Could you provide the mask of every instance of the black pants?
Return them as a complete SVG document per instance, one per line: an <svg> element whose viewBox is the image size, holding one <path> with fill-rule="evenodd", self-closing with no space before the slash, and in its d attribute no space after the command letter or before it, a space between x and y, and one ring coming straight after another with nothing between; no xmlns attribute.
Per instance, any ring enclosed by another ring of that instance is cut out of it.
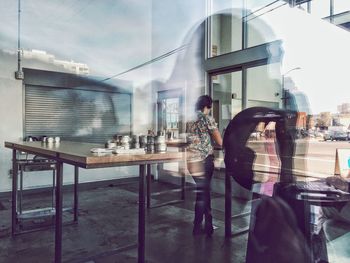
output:
<svg viewBox="0 0 350 263"><path fill-rule="evenodd" d="M194 224L200 224L203 220L203 216L209 216L211 213L211 208L210 185L213 174L214 168L214 155L210 155L203 161L204 171L204 176L193 176L196 184L196 189L197 193L196 194L195 213Z"/></svg>

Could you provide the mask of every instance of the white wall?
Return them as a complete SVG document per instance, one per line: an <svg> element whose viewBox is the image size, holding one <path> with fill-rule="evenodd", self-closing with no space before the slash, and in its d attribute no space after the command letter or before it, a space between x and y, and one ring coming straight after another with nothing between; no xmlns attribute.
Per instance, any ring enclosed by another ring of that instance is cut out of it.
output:
<svg viewBox="0 0 350 263"><path fill-rule="evenodd" d="M22 81L14 79L14 72L17 70L16 57L8 55L9 54L0 53L0 61L5 61L8 63L0 63L0 118L1 122L0 131L0 192L10 190L11 180L9 176L9 171L12 167L11 162L12 152L4 147L4 140L18 140L22 135L23 128L22 123L23 123L22 104Z"/></svg>
<svg viewBox="0 0 350 263"><path fill-rule="evenodd" d="M17 59L16 54L10 54L0 51L0 104L0 117L1 121L0 132L0 192L11 191L12 181L9 171L12 167L12 151L4 146L4 141L15 141L23 139L23 115L24 111L23 104L23 93L22 80L15 80L14 73L17 69ZM117 168L94 169L90 170L80 169L80 182L87 182L129 177L138 175L138 167L115 167ZM29 172L24 174L24 186L27 188L38 188L52 184L51 172ZM37 61L26 60L22 62L24 67L31 67L39 69L62 71L62 69L49 64L44 64ZM73 167L69 165L64 165L64 184L68 184L73 182L73 177L74 171Z"/></svg>

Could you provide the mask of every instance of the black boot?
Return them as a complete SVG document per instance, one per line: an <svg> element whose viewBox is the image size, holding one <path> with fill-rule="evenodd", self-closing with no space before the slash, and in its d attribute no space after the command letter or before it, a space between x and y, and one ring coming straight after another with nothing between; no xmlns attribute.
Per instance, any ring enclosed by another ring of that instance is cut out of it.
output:
<svg viewBox="0 0 350 263"><path fill-rule="evenodd" d="M205 217L205 231L208 237L211 237L214 231L213 225L212 222L212 215L210 214L206 214Z"/></svg>

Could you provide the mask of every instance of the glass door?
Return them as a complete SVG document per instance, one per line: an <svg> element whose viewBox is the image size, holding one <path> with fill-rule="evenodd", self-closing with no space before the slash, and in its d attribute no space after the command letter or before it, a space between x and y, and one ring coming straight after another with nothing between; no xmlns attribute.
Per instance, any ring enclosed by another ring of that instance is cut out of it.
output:
<svg viewBox="0 0 350 263"><path fill-rule="evenodd" d="M213 101L213 107L212 114L214 118L218 124L219 129L222 134L230 121L234 116L242 110L242 70L226 73L220 73L215 75L211 75L211 90Z"/></svg>
<svg viewBox="0 0 350 263"><path fill-rule="evenodd" d="M280 63L269 63L271 64L260 65L244 69L246 73L246 104L245 104L247 108L251 107L258 106L273 108L277 109L282 107L282 88L280 67L281 67Z"/></svg>
<svg viewBox="0 0 350 263"><path fill-rule="evenodd" d="M210 84L213 101L213 109L212 114L218 124L220 132L223 133L228 124L233 117L243 109L256 106L260 106L272 108L282 108L282 99L283 99L280 69L280 63L272 63L270 64L260 65L258 64L254 66L239 68L235 70L219 72L214 74L210 74Z"/></svg>

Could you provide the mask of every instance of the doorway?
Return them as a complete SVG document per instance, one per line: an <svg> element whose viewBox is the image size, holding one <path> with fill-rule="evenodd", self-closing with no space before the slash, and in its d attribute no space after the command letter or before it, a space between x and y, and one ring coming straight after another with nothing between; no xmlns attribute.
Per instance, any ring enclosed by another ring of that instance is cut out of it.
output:
<svg viewBox="0 0 350 263"><path fill-rule="evenodd" d="M222 134L230 121L236 114L242 110L242 70L237 70L237 71L225 73L220 73L210 76L211 84L211 92L213 100L213 108L212 115L217 123L221 134Z"/></svg>
<svg viewBox="0 0 350 263"><path fill-rule="evenodd" d="M210 93L213 99L213 116L218 124L220 132L223 133L232 118L241 111L246 108L257 106L261 106L278 109L278 108L282 108L282 89L280 77L280 62L275 63L265 64L257 64L247 67L246 66L230 69L232 70L221 71L209 74L209 81Z"/></svg>
<svg viewBox="0 0 350 263"><path fill-rule="evenodd" d="M182 130L183 108L183 99L181 95L181 90L168 90L166 91L162 91L158 92L157 108L158 116L158 123L157 127L158 131L165 133L169 138L174 139L178 139Z"/></svg>

